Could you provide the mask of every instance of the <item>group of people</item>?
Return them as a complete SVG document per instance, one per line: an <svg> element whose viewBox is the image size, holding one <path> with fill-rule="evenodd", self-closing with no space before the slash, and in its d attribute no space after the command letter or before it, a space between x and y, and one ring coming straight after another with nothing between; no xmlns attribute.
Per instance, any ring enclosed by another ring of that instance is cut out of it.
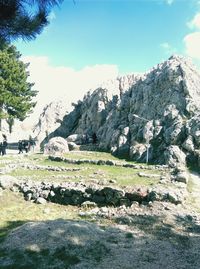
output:
<svg viewBox="0 0 200 269"><path fill-rule="evenodd" d="M19 152L18 153L20 154L24 152L24 150L26 154L27 153L31 150L34 151L35 143L36 142L32 139L28 139L30 140L19 140L18 143L18 148Z"/></svg>
<svg viewBox="0 0 200 269"><path fill-rule="evenodd" d="M7 138L5 134L2 134L3 140L4 141L0 142L0 154L1 156L6 155L6 151L8 143L7 145Z"/></svg>
<svg viewBox="0 0 200 269"><path fill-rule="evenodd" d="M34 151L35 144L36 144L34 139L30 138L29 140L19 140L18 143L18 148L19 152L18 152L19 154L24 152L24 150L27 154L30 150ZM7 137L5 134L2 134L3 139L2 140L1 142L0 140L0 155L2 156L6 155L6 150L8 146Z"/></svg>

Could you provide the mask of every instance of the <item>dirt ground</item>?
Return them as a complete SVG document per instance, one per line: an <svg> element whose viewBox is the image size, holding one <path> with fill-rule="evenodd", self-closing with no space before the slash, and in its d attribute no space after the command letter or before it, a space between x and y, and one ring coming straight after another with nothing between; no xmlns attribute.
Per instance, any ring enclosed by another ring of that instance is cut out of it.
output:
<svg viewBox="0 0 200 269"><path fill-rule="evenodd" d="M200 216L198 212L200 185L200 180L199 176L194 174L192 177L193 183L189 201L182 205L174 205L170 203L156 202L148 205L139 205L136 203L129 208L124 207L116 208L90 209L85 210L87 220L68 220L60 219L37 222L29 222L13 230L1 245L0 268L52 268L91 269L95 268L100 269L158 269L162 268L171 269L200 269Z"/></svg>

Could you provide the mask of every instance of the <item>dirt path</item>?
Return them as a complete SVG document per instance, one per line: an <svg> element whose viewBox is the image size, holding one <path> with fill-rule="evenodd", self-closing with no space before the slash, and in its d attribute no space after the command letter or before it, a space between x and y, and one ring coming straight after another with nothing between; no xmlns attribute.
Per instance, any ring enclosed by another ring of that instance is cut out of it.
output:
<svg viewBox="0 0 200 269"><path fill-rule="evenodd" d="M194 172L190 174L191 177L189 185L189 203L192 207L193 209L199 213L200 213L200 175Z"/></svg>

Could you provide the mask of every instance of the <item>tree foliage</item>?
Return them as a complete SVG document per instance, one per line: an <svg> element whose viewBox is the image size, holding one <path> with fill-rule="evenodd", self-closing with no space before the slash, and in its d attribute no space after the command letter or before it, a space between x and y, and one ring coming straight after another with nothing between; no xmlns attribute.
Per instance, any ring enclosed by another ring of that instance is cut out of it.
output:
<svg viewBox="0 0 200 269"><path fill-rule="evenodd" d="M9 41L19 38L27 39L31 39L36 37L48 23L48 15L52 7L52 6L60 4L64 0L0 0L0 42Z"/></svg>
<svg viewBox="0 0 200 269"><path fill-rule="evenodd" d="M4 46L4 49L0 50L0 124L2 119L6 119L10 122L14 119L24 120L31 112L36 103L32 100L37 95L37 91L32 90L33 84L27 81L29 75L27 71L28 64L24 64L20 59L20 55L14 46L6 45L8 46Z"/></svg>

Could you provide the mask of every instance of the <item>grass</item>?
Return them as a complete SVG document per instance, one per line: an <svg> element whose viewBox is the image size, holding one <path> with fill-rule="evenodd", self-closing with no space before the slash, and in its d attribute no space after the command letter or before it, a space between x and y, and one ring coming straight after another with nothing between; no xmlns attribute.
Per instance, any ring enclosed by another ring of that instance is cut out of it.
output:
<svg viewBox="0 0 200 269"><path fill-rule="evenodd" d="M193 208L196 212L200 213L200 198L199 193L200 183L194 181L192 177L190 177L188 182L187 185L187 190L189 194L186 200L186 204L191 208Z"/></svg>
<svg viewBox="0 0 200 269"><path fill-rule="evenodd" d="M24 200L23 196L18 193L14 193L10 191L4 191L2 196L0 196L0 240L2 240L8 233L12 229L21 225L26 222L31 221L41 221L55 219L60 218L67 219L71 219L78 218L78 208L70 206L63 206L56 204L49 203L48 205L38 205Z"/></svg>
<svg viewBox="0 0 200 269"><path fill-rule="evenodd" d="M109 153L104 152L88 151L71 151L70 153L66 153L64 156L65 158L76 159L98 160L112 160L119 161L119 158L118 158L114 156Z"/></svg>
<svg viewBox="0 0 200 269"><path fill-rule="evenodd" d="M103 166L88 164L77 165L71 164L67 164L63 162L54 162L49 160L44 156L40 154L32 154L34 155L20 156L20 158L25 162L37 165L54 166L58 167L62 166L68 168L81 168L81 171L63 171L63 172L39 170L33 170L35 171L20 168L12 171L10 175L20 178L44 181L77 181L84 180L88 182L91 181L104 181L109 182L110 180L114 180L112 184L116 186L132 186L136 185L145 186L159 183L157 179L140 178L137 174L139 170L130 168L110 166ZM8 191L4 191L2 196L0 196L0 239L4 238L10 230L28 221L40 221L59 218L68 219L78 218L78 208L70 206L63 206L49 203L48 206L44 205L37 205L33 203L25 201L22 195ZM83 158L110 159L118 159L107 153L97 152L72 152L69 157L77 158L82 156ZM6 156L6 160L10 160L17 161L16 156ZM151 173L155 173L158 171L151 171ZM61 178L62 176L67 178Z"/></svg>
<svg viewBox="0 0 200 269"><path fill-rule="evenodd" d="M59 171L33 170L34 171L20 168L12 171L9 175L16 177L25 177L33 179L31 180L54 181L58 182L65 181L77 181L81 180L88 181L94 180L99 181L106 181L108 182L112 180L116 182L114 185L123 186L132 186L136 185L147 186L158 183L160 179L156 178L151 178L139 177L138 174L139 170L130 168L111 166L102 166L90 164L83 164L79 165L73 164L67 164L58 162L54 162L47 160L43 160L40 164L48 166L49 165L57 167L61 167L62 166L68 168L80 168L80 171ZM159 171L145 171L145 173L155 174L159 174ZM61 176L66 177L61 180Z"/></svg>
<svg viewBox="0 0 200 269"><path fill-rule="evenodd" d="M77 220L82 219L79 215L80 208L73 206L66 206L50 203L44 205L40 205L25 201L23 197L20 193L16 193L6 190L0 196L0 267L3 269L38 269L43 268L70 269L82 262L82 259L93 260L97 268L106 256L113 255L107 247L107 243L118 248L120 244L120 237L115 233L107 237L105 242L95 240L83 247L79 241L77 245L66 246L58 245L54 248L47 246L38 250L28 248L24 251L16 250L8 251L1 248L1 244L5 239L10 231L30 221L37 221L56 220L60 219L67 220ZM83 180L87 182L94 181L108 181L113 180L112 186L146 186L158 184L159 179L155 178L138 177L140 170L136 169L121 167L101 165L83 164L79 165L50 161L44 155L37 154L26 156L20 156L21 160L28 163L39 165L72 168L80 168L80 171L67 171L63 172L36 170L33 171L19 168L11 172L12 176L28 178L32 180L49 181L78 181ZM147 239L166 241L183 251L188 251L191 246L191 242L188 233L196 233L199 237L200 231L200 227L194 223L189 219L179 220L173 222L169 219L164 219L159 215L147 215L139 212L129 215L120 217L116 219L113 218L105 219L89 217L84 217L85 220L102 224L106 227L111 224L123 225L130 226L124 232L124 237L126 244L122 249L126 251L125 247L131 247L133 243L137 240L137 233L133 233L134 229L145 235ZM93 152L74 152L69 154L69 158L80 159L90 159L119 160L107 153ZM141 259L145 262L149 263L154 262L154 253L149 252L148 247L142 253ZM193 193L196 187L195 183L191 179L187 186L188 192ZM144 170L145 174L162 174L157 170ZM2 264L1 258L5 260L8 258L13 261L12 265L8 263ZM195 199L191 194L187 203L194 203ZM9 158L14 162L19 159ZM61 176L66 176L66 178L61 178ZM86 210L81 207L81 211ZM72 252L76 247L76 251Z"/></svg>

